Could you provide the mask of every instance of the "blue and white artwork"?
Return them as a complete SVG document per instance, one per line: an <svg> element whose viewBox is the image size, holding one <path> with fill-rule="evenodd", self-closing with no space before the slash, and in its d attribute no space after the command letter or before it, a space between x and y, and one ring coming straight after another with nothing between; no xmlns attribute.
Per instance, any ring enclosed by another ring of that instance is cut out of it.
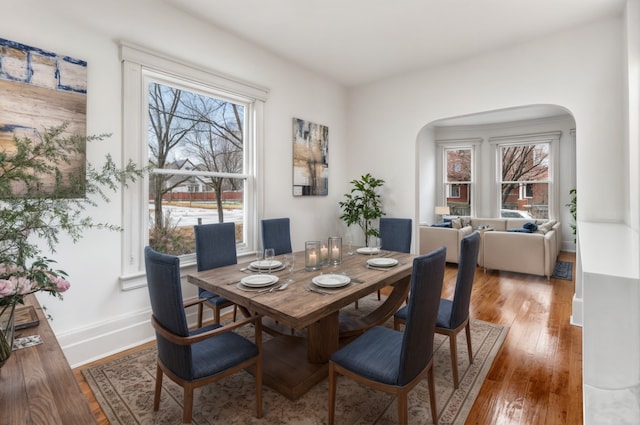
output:
<svg viewBox="0 0 640 425"><path fill-rule="evenodd" d="M26 137L37 139L45 129L67 124L67 135L86 137L87 62L16 42L0 38L0 150L11 151L14 145L14 137ZM63 173L71 173L86 166L84 154L72 159L69 164L61 165Z"/></svg>

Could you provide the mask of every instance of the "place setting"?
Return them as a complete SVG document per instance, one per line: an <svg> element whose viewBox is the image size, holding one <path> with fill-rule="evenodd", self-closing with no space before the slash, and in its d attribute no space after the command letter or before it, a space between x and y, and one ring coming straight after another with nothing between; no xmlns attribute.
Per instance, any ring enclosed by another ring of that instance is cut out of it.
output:
<svg viewBox="0 0 640 425"><path fill-rule="evenodd" d="M377 257L373 258L367 259L366 266L369 269L387 271L391 268L397 266L400 262L396 259L387 257Z"/></svg>
<svg viewBox="0 0 640 425"><path fill-rule="evenodd" d="M351 282L351 278L344 274L321 274L312 278L310 285L309 283L305 288L307 291L319 293L325 295L330 295L348 286Z"/></svg>

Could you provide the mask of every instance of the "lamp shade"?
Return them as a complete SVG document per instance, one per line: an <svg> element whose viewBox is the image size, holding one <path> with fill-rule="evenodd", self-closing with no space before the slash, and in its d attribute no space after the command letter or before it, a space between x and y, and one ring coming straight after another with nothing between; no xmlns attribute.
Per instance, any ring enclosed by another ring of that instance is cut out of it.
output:
<svg viewBox="0 0 640 425"><path fill-rule="evenodd" d="M436 206L435 209L435 214L438 215L446 215L450 214L450 208L447 206Z"/></svg>

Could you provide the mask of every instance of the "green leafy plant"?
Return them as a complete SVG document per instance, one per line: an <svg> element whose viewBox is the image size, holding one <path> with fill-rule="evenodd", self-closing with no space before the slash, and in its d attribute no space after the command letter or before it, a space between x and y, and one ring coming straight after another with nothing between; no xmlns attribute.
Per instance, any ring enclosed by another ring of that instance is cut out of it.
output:
<svg viewBox="0 0 640 425"><path fill-rule="evenodd" d="M138 169L131 160L124 168L117 167L109 154L99 168L88 162L79 172L68 175L64 172L68 167L71 158L84 157L84 151L87 143L104 139L110 135L86 136L69 135L66 131L67 123L56 127L47 128L35 137L13 137L13 144L0 146L0 310L13 309L16 304L22 304L27 294L44 291L60 298L70 285L65 272L54 268L54 260L46 257L42 251L43 242L51 253L55 253L61 234L67 234L75 244L81 237L84 230L96 228L120 231L117 225L95 222L87 213L87 208L97 206L96 196L108 203L108 193L113 192L144 174L145 169Z"/></svg>
<svg viewBox="0 0 640 425"><path fill-rule="evenodd" d="M576 240L575 236L577 231L577 194L576 189L571 189L569 193L572 197L571 201L566 205L569 209L569 211L573 219L573 223L570 225L574 236L574 244Z"/></svg>
<svg viewBox="0 0 640 425"><path fill-rule="evenodd" d="M353 186L350 192L344 195L346 200L338 202L344 213L339 217L349 226L356 224L360 227L363 232L366 246L368 246L368 241L370 236L379 237L379 230L373 226L373 221L378 219L385 214L382 210L382 203L381 198L376 189L380 188L385 182L383 180L375 178L368 172L358 180L353 180L350 182Z"/></svg>

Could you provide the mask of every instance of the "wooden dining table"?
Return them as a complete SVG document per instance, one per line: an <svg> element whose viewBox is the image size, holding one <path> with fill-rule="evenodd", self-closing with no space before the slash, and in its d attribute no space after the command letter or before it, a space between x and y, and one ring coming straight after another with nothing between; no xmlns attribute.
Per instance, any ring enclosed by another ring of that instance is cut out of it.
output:
<svg viewBox="0 0 640 425"><path fill-rule="evenodd" d="M327 376L328 362L332 354L342 345L372 327L383 323L396 312L408 296L414 255L405 253L386 251L372 255L355 254L344 255L340 264L327 266L315 271L305 270L304 252L295 252L295 269L291 272L285 269L273 273L279 280L274 287L289 279L294 281L283 290L265 291L261 289L244 287L238 283L252 272L248 267L249 263L234 265L188 274L188 282L231 300L247 314L259 314L263 316L263 328L273 336L263 342L263 382L293 400L299 397ZM358 300L387 286L392 290L378 302L379 306L372 311L364 312L360 315L341 315L340 311ZM337 288L321 288L312 283L312 279L322 274L336 274L348 276L352 281L347 285ZM395 259L399 262L395 266L374 268L368 266L367 261L373 258ZM280 256L275 260L284 260Z"/></svg>

